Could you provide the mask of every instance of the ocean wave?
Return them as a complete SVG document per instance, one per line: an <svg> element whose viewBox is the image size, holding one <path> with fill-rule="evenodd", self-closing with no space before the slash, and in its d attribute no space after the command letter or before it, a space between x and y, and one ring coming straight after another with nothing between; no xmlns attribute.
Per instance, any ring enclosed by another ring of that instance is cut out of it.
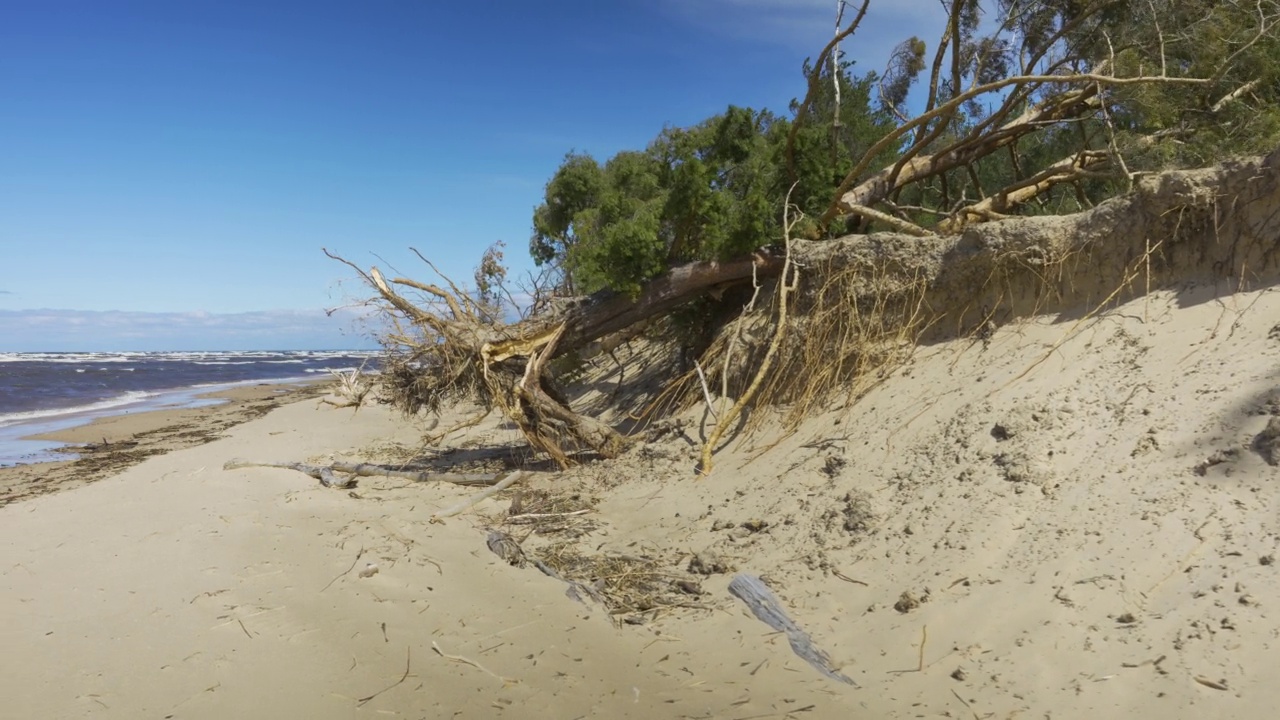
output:
<svg viewBox="0 0 1280 720"><path fill-rule="evenodd" d="M49 353L0 353L0 362L14 363L19 362L36 362L62 364L113 363L135 362L143 358L138 354L125 355L112 353L108 354L71 354Z"/></svg>
<svg viewBox="0 0 1280 720"><path fill-rule="evenodd" d="M138 403L155 396L156 393L140 391L129 391L113 398L84 405L52 409L36 410L5 414L0 414L0 427L61 416L111 409Z"/></svg>
<svg viewBox="0 0 1280 720"><path fill-rule="evenodd" d="M315 379L305 375L296 375L293 376L257 378L234 381L211 382L194 384L187 388L188 391L199 391L201 394L240 387L259 385L289 385L310 382Z"/></svg>
<svg viewBox="0 0 1280 720"><path fill-rule="evenodd" d="M371 358L379 355L380 351L365 350L327 351L186 351L164 352L77 352L57 353L33 352L0 352L0 363L35 362L69 364L143 362L194 362L198 364L222 362L259 362L296 364L336 358Z"/></svg>

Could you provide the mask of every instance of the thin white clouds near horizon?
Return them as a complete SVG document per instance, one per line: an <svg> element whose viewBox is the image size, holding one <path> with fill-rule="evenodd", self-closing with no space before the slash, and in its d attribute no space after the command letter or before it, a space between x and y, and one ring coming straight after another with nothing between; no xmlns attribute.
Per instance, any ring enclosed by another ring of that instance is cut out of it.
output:
<svg viewBox="0 0 1280 720"><path fill-rule="evenodd" d="M712 31L738 39L751 40L786 46L810 58L815 57L835 33L836 0L661 0L661 5L669 14ZM845 58L856 62L857 72L882 71L894 47L911 36L919 36L930 44L941 32L946 14L937 0L898 0L892 3L872 1L862 24L854 35L840 45ZM846 26L858 9L859 3L847 2L844 20Z"/></svg>
<svg viewBox="0 0 1280 720"><path fill-rule="evenodd" d="M43 309L33 310L0 310L0 352L266 350L370 349L377 346L373 338L376 319L367 308L339 308L330 314L322 310L275 310L235 313L102 311Z"/></svg>

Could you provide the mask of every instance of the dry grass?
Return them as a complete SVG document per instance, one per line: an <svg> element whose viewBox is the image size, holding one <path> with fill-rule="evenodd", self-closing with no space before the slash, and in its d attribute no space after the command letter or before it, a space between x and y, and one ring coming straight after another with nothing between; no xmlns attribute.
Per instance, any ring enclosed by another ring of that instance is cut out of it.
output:
<svg viewBox="0 0 1280 720"><path fill-rule="evenodd" d="M666 571L658 560L640 556L612 554L584 554L574 542L561 542L539 549L535 556L567 581L579 583L587 589L593 597L604 604L614 618L641 613L655 613L676 608L699 607L689 589L681 589L677 582L684 583L686 588L693 588L687 577Z"/></svg>

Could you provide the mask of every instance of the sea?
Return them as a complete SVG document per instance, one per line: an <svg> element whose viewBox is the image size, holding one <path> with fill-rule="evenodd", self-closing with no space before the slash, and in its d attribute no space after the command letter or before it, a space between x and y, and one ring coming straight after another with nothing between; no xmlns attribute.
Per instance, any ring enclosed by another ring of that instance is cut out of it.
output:
<svg viewBox="0 0 1280 720"><path fill-rule="evenodd" d="M242 385L265 383L295 383L322 377L334 371L376 370L377 354L372 351L328 351L5 353L0 353L0 467L65 458L66 454L55 454L58 443L30 440L26 437L68 428L111 415L158 409L198 407L222 402L198 396Z"/></svg>

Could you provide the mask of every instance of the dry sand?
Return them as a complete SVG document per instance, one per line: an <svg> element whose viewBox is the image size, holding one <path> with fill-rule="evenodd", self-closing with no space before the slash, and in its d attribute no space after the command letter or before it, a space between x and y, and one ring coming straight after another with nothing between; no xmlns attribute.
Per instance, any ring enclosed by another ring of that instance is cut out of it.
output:
<svg viewBox="0 0 1280 720"><path fill-rule="evenodd" d="M430 465L470 470L501 465L485 450L517 441L513 429L491 422L427 454L415 446L423 430L378 406L351 413L298 402L236 427L214 442L149 459L106 480L0 507L0 607L5 663L0 685L6 716L40 718L510 717L515 718L1272 717L1280 699L1272 674L1280 637L1277 497L1280 469L1267 463L1267 425L1280 414L1280 290L1221 296L1195 288L1154 294L1097 317L1042 318L1001 328L987 343L964 340L930 346L855 404L814 418L794 436L739 438L720 454L712 476L694 479L701 413L689 413L685 428L640 444L621 458L564 473L532 472L521 495L507 494L439 524L428 517L474 491L443 483L364 478L354 491L332 490L287 469L220 469L231 458L295 461L333 456L378 461L415 454ZM531 568L510 567L484 546L489 526L521 539L527 555L573 567L567 558L613 557L590 588L616 601L646 572L656 605L617 613L566 597L566 585ZM726 591L735 570L764 575L791 616L857 687L822 677ZM512 501L527 512L591 510L529 525L506 515ZM668 607L677 580L690 592L682 607Z"/></svg>

